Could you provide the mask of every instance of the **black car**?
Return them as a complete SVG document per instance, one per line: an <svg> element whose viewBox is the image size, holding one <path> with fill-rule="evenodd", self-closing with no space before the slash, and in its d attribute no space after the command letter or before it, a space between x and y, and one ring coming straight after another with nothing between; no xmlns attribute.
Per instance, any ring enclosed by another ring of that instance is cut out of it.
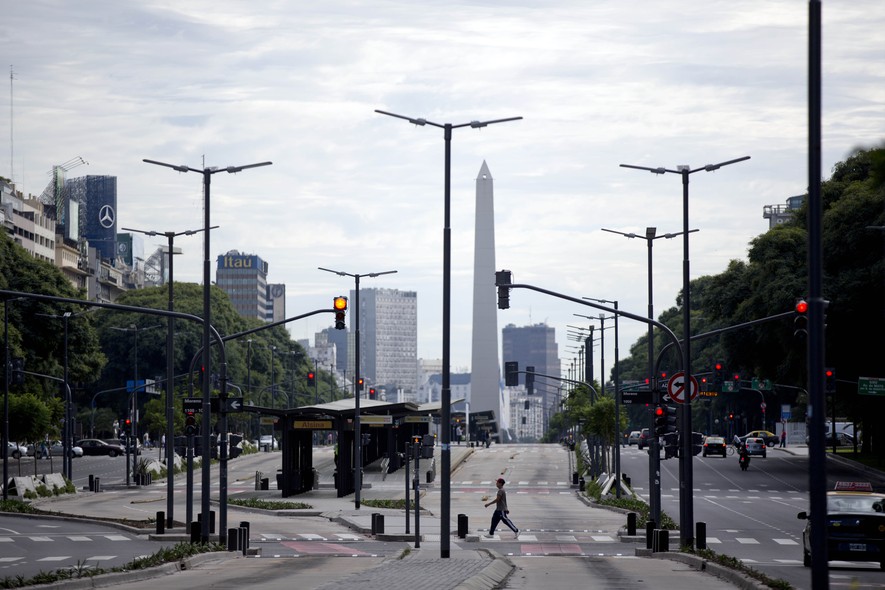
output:
<svg viewBox="0 0 885 590"><path fill-rule="evenodd" d="M704 440L702 451L702 456L706 457L709 455L717 454L726 457L727 449L727 445L725 439L719 436L707 436Z"/></svg>
<svg viewBox="0 0 885 590"><path fill-rule="evenodd" d="M650 440L651 436L650 432L648 428L643 428L641 431L638 443L638 449L641 450L650 445Z"/></svg>
<svg viewBox="0 0 885 590"><path fill-rule="evenodd" d="M82 439L75 444L83 449L83 454L87 456L103 456L116 457L125 453L125 449L121 445L111 444L99 439Z"/></svg>
<svg viewBox="0 0 885 590"><path fill-rule="evenodd" d="M835 491L827 492L827 555L829 560L862 561L877 561L881 570L885 570L885 494L872 492L872 485L867 482L837 482ZM809 517L806 512L798 512L798 518L807 521L803 533L803 562L806 567L810 567L811 563L810 535L811 529Z"/></svg>

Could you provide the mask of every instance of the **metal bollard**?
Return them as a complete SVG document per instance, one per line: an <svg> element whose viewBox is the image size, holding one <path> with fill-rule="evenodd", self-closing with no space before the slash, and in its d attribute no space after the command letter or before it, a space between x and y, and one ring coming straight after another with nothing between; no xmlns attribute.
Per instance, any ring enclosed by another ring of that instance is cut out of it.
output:
<svg viewBox="0 0 885 590"><path fill-rule="evenodd" d="M239 546L244 556L248 553L248 536L246 527L241 526L237 529L238 535Z"/></svg>
<svg viewBox="0 0 885 590"><path fill-rule="evenodd" d="M637 513L633 512L627 513L627 536L636 536Z"/></svg>
<svg viewBox="0 0 885 590"><path fill-rule="evenodd" d="M165 534L165 513L162 511L158 511L156 514L156 534L160 535L161 534Z"/></svg>
<svg viewBox="0 0 885 590"><path fill-rule="evenodd" d="M242 545L244 553L249 547L250 523L247 521L240 521L239 526L243 531L244 539Z"/></svg>
<svg viewBox="0 0 885 590"><path fill-rule="evenodd" d="M653 552L669 552L669 531L665 529L655 529L654 534L654 544L652 548Z"/></svg>
<svg viewBox="0 0 885 590"><path fill-rule="evenodd" d="M101 492L101 481L100 477L95 477L94 480L94 487L93 492L97 493Z"/></svg>
<svg viewBox="0 0 885 590"><path fill-rule="evenodd" d="M214 510L210 510L209 515L209 533L213 535L216 531L216 523L215 518L216 514Z"/></svg>
<svg viewBox="0 0 885 590"><path fill-rule="evenodd" d="M579 475L577 471L574 471L572 475L572 483L573 485L577 485L579 482Z"/></svg>
<svg viewBox="0 0 885 590"><path fill-rule="evenodd" d="M696 524L696 549L707 549L706 538L706 523L698 521Z"/></svg>
<svg viewBox="0 0 885 590"><path fill-rule="evenodd" d="M579 487L579 491L585 491L586 487L586 483L584 478L580 477L578 481Z"/></svg>
<svg viewBox="0 0 885 590"><path fill-rule="evenodd" d="M239 548L238 542L239 540L239 529L235 528L228 529L227 544L227 551L237 551Z"/></svg>
<svg viewBox="0 0 885 590"><path fill-rule="evenodd" d="M261 490L261 483L263 474L259 471L255 471L255 480L254 489L257 491Z"/></svg>
<svg viewBox="0 0 885 590"><path fill-rule="evenodd" d="M649 519L646 523L646 549L653 549L653 540L656 523Z"/></svg>
<svg viewBox="0 0 885 590"><path fill-rule="evenodd" d="M200 543L201 539L201 528L199 520L191 523L190 528L190 543Z"/></svg>
<svg viewBox="0 0 885 590"><path fill-rule="evenodd" d="M457 534L459 538L465 538L467 534L468 530L468 516L465 514L458 514L457 519Z"/></svg>
<svg viewBox="0 0 885 590"><path fill-rule="evenodd" d="M90 491L94 491L94 475L90 474L88 477L88 490Z"/></svg>
<svg viewBox="0 0 885 590"><path fill-rule="evenodd" d="M379 513L372 513L372 534L375 535L380 534L384 534L384 515Z"/></svg>

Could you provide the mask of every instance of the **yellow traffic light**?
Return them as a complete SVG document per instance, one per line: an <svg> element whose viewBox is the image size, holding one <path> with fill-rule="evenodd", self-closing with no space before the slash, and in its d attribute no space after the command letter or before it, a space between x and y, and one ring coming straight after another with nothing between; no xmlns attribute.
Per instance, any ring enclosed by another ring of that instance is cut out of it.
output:
<svg viewBox="0 0 885 590"><path fill-rule="evenodd" d="M348 302L347 297L341 296L336 296L333 301L333 308L338 311L345 311L347 308L347 304Z"/></svg>

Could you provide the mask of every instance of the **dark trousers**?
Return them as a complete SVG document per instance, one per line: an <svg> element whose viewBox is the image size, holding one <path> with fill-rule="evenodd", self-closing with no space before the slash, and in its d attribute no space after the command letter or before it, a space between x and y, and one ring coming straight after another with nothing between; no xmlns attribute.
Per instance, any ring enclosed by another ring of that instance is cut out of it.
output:
<svg viewBox="0 0 885 590"><path fill-rule="evenodd" d="M502 522L515 533L516 533L518 529L512 522L507 514L500 510L496 510L493 512L489 534L493 535L499 523Z"/></svg>

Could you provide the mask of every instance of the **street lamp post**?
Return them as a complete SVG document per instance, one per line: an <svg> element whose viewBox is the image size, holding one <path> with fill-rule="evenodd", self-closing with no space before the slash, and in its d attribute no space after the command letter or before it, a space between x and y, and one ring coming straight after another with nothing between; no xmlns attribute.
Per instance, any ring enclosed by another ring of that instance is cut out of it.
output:
<svg viewBox="0 0 885 590"><path fill-rule="evenodd" d="M660 524L660 461L657 437L651 436L650 441L649 466L650 498L649 506L651 518L656 524ZM683 232L656 235L656 227L647 227L645 237L647 244L647 276L648 298L647 316L649 320L654 320L653 289L653 248L654 240L662 238L669 239L682 235ZM659 389L656 384L654 353L654 326L649 322L647 339L648 351L648 380L650 392L652 397L651 402L653 407L659 403L660 399ZM602 228L602 231L618 234L630 239L644 237L639 234L627 233L610 229ZM653 419L650 419L649 427L652 432L654 428ZM693 229L688 232L693 233L700 230Z"/></svg>
<svg viewBox="0 0 885 590"><path fill-rule="evenodd" d="M179 172L186 173L190 171L202 174L204 191L204 250L203 273L203 320L202 343L202 364L207 375L210 374L211 353L210 355L211 326L210 289L211 282L210 265L210 202L211 175L221 172L237 173L247 169L272 165L270 161L240 166L229 166L225 168L207 167L200 169L193 168L186 165L176 165L143 158L144 162L173 169ZM209 380L204 378L202 385L203 406L202 411L202 491L201 506L203 517L201 524L201 541L205 543L209 541L210 527L210 487L211 483L210 416L210 404L211 390ZM226 433L222 431L221 452L222 476L221 486L225 488L222 492L222 514L226 513L226 486L227 438ZM220 523L221 534L226 536L225 523Z"/></svg>
<svg viewBox="0 0 885 590"><path fill-rule="evenodd" d="M167 322L166 357L167 361L166 400L165 408L166 414L166 435L165 448L167 471L167 500L166 523L169 528L173 527L174 491L174 407L173 403L174 391L174 317L168 316ZM168 295L167 308L170 312L174 311L174 238L182 235L189 236L204 231L204 229L188 230L177 232L168 231L164 232L149 231L132 228L121 228L125 231L137 232L152 237L163 235L167 238L168 248L168 266L167 289ZM208 229L215 229L219 226L214 226Z"/></svg>
<svg viewBox="0 0 885 590"><path fill-rule="evenodd" d="M126 455L129 456L128 446L132 444L137 453L133 461L132 470L134 475L137 463L138 433L138 392L140 388L138 376L138 334L145 331L163 327L159 325L145 327L140 327L132 323L129 327L110 327L114 330L134 333L134 376L132 396L132 406L130 410L131 421L131 427L129 435L130 441L126 443L127 451ZM127 464L127 485L129 485L129 470Z"/></svg>
<svg viewBox="0 0 885 590"><path fill-rule="evenodd" d="M451 261L450 193L451 189L451 142L453 129L464 127L478 129L493 124L521 120L522 116L486 121L473 121L461 124L437 123L421 118L414 118L376 109L375 112L404 120L418 126L428 125L442 129L444 134L444 193L443 270L443 303L442 358L441 421L442 425L441 456L442 483L441 490L441 558L450 558L450 538L451 468L450 429L451 415L450 353Z"/></svg>
<svg viewBox="0 0 885 590"><path fill-rule="evenodd" d="M8 499L8 466L9 420L9 389L11 374L11 363L8 332L9 330L9 302L24 299L21 297L4 299L4 379L4 425L2 439L2 443L4 451L3 460L3 491L2 496L4 501Z"/></svg>
<svg viewBox="0 0 885 590"><path fill-rule="evenodd" d="M750 155L693 169L685 164L673 169L661 167L654 168L625 164L620 167L643 170L656 174L674 173L681 175L683 188L683 302L683 334L684 340L682 364L683 377L686 388L690 393L692 380L691 370L690 323L690 288L689 223L689 176L699 171L712 172L725 166L750 159ZM683 546L693 546L694 542L693 501L692 497L693 489L692 455L691 396L686 394L682 409L680 472L680 539Z"/></svg>
<svg viewBox="0 0 885 590"><path fill-rule="evenodd" d="M355 301L354 305L355 311L354 327L355 333L355 366L354 385L355 389L354 398L355 409L354 418L354 447L353 451L354 469L354 509L360 509L360 491L362 483L361 446L360 393L359 386L361 376L360 357L360 280L361 276L372 277L397 273L398 271L394 270L361 274L356 274L328 269L319 266L318 269L342 276L349 276L355 279Z"/></svg>

